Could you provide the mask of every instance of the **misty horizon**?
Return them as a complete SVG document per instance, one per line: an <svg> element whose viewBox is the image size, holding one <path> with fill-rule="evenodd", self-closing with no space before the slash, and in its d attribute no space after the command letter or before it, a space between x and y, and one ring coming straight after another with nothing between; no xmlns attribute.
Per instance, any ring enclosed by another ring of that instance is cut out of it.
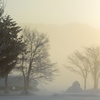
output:
<svg viewBox="0 0 100 100"><path fill-rule="evenodd" d="M31 24L27 23L25 24L20 24L22 27L27 26L30 30L33 29L33 30L35 29L39 31L41 33L45 33L49 36L50 44L50 55L52 60L57 63L58 69L60 69L60 70L57 77L55 77L55 80L47 85L47 87L46 88L44 84L45 90L50 91L64 91L76 80L80 82L82 89L83 87L83 81L81 77L76 74L73 73L68 71L64 66L66 64L67 60L67 56L71 54L76 50L80 50L81 52L82 47L87 46L85 47L92 46L99 46L100 44L99 40L100 34L100 30L97 28L91 26L87 24L79 23L70 23L65 25L49 24ZM88 80L90 81L90 85L88 82L87 87L88 89L92 88L92 83L91 85L92 80ZM68 78L67 74L71 75L70 79ZM62 77L66 77L66 81L64 78ZM50 86L50 90L47 89L49 88ZM73 80L73 76L75 77ZM57 38L56 36L57 34Z"/></svg>
<svg viewBox="0 0 100 100"><path fill-rule="evenodd" d="M64 92L72 86L73 88L73 83L77 81L79 82L80 86L78 89L83 89L84 91L84 77L80 77L82 76L68 70L65 66L69 66L68 62L67 61L69 56L73 54L76 50L82 52L84 47L94 47L93 49L97 47L100 47L100 1L98 0L29 0L31 1L25 0L15 0L10 1L4 0L4 15L10 15L13 20L23 29L28 27L33 32L35 28L40 34L46 34L49 40L50 48L48 51L50 59L52 62L57 63L56 66L59 72L55 75L54 80L50 81L52 82L47 82L47 84L42 84L41 81L37 88L39 88L41 93L48 94L54 94L60 92L64 93ZM88 72L89 73L89 77L87 79L87 90L92 89L95 87L93 83L93 77L90 73L91 67ZM76 53L80 58L83 57L82 59L84 59L83 55ZM98 79L98 89L100 89L100 83ZM85 67L84 69L83 67L83 75L84 73ZM88 60L89 64L91 63ZM98 61L96 64L98 65ZM74 64L78 65L75 63L74 63ZM86 65L86 60L85 63ZM93 65L92 63L91 66Z"/></svg>

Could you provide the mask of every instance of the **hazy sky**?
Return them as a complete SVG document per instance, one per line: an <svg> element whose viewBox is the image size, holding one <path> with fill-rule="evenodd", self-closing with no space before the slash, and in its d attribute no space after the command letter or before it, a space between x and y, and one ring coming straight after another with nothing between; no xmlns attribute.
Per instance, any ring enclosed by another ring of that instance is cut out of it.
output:
<svg viewBox="0 0 100 100"><path fill-rule="evenodd" d="M80 78L71 73L67 72L65 68L62 66L64 65L67 58L67 55L71 53L75 50L80 48L83 45L99 44L100 46L100 38L99 40L100 34L100 30L98 30L94 29L93 27L97 28L100 28L100 0L5 0L6 4L5 10L5 14L10 14L13 19L19 23L27 23L40 24L36 26L33 27L37 27L38 30L42 32L48 33L50 37L50 41L51 51L50 49L51 56L54 61L58 63L58 67L60 68L60 73L61 75L51 84L52 88L50 89L57 90L55 89L62 90L66 90L67 87L70 86L73 81L73 79L75 80ZM87 85L90 86L91 82ZM82 25L77 23L83 23ZM62 26L57 26L57 25L61 25ZM89 26L94 26L92 27Z"/></svg>
<svg viewBox="0 0 100 100"><path fill-rule="evenodd" d="M81 22L89 24L100 27L100 0L10 0L5 0L5 2L7 1L6 6L6 13L11 15L17 22L22 23L36 23L53 24L66 24L72 22Z"/></svg>

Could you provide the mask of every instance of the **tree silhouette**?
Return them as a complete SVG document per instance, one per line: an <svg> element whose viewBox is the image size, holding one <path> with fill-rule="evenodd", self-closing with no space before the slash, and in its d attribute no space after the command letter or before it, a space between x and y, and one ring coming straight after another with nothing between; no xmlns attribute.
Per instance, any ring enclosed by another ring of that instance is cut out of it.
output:
<svg viewBox="0 0 100 100"><path fill-rule="evenodd" d="M26 45L25 51L24 51L20 57L21 65L21 70L23 74L24 78L24 84L25 94L28 94L28 88L31 80L33 79L39 81L44 79L48 80L52 80L52 75L53 77L55 70L56 72L56 68L54 66L55 64L50 62L48 50L49 48L49 41L46 34L37 32L36 30L32 31L29 31L31 30L25 28L23 32L23 39Z"/></svg>
<svg viewBox="0 0 100 100"><path fill-rule="evenodd" d="M84 80L84 89L86 89L86 86L87 78L90 71L94 84L94 89L97 89L98 87L100 76L100 47L95 47L91 46L89 47L84 47L84 51L82 52L77 51L73 54L68 57L68 61L70 65L71 66L67 66L67 68L71 71L76 73L82 76Z"/></svg>
<svg viewBox="0 0 100 100"><path fill-rule="evenodd" d="M90 69L90 72L92 76L94 83L94 89L97 89L98 87L100 76L100 47L95 47L91 46L93 47L85 47L85 52L87 56Z"/></svg>
<svg viewBox="0 0 100 100"><path fill-rule="evenodd" d="M80 51L75 51L72 55L68 56L68 62L70 65L71 66L66 66L67 69L71 71L80 75L84 80L84 89L86 90L87 79L89 71L89 68L88 59L87 59L85 54L83 53L78 52Z"/></svg>
<svg viewBox="0 0 100 100"><path fill-rule="evenodd" d="M7 89L7 78L9 73L14 67L17 61L17 57L20 53L24 46L24 44L22 42L22 37L18 37L18 33L22 30L21 29L18 25L17 27L17 23L14 21L13 20L8 14L7 16L3 16L0 21L0 77L5 78L5 86Z"/></svg>

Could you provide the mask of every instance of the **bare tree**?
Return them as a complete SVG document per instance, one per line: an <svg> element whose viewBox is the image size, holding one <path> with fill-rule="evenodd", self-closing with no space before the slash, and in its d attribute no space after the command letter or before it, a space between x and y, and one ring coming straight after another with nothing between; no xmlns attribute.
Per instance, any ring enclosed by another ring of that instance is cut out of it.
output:
<svg viewBox="0 0 100 100"><path fill-rule="evenodd" d="M25 94L28 94L28 88L30 83L29 83L32 79L39 80L41 79L52 80L54 73L56 70L54 66L55 64L50 62L48 50L49 50L49 42L48 38L46 34L37 32L36 30L32 31L29 31L31 30L25 28L23 31L23 41L24 41L26 45L25 50L20 57L21 57L21 70L23 74L24 80Z"/></svg>
<svg viewBox="0 0 100 100"><path fill-rule="evenodd" d="M97 89L98 87L98 85L100 77L100 47L96 47L90 46L92 47L84 47L84 51L81 53L78 51L74 52L74 54L68 57L68 60L71 65L72 66L67 66L67 67L70 71L75 72L82 76L84 79L84 89L86 89L86 82L88 75L89 71L90 72L93 79L94 84L93 88L94 86L94 89Z"/></svg>
<svg viewBox="0 0 100 100"><path fill-rule="evenodd" d="M87 56L89 62L90 72L92 76L94 83L94 89L97 89L98 88L98 84L100 77L100 47L95 47L91 46L93 47L85 47L85 52Z"/></svg>
<svg viewBox="0 0 100 100"><path fill-rule="evenodd" d="M88 59L87 59L85 54L83 53L79 53L81 52L77 51L72 54L73 55L68 56L68 62L70 65L71 66L66 66L68 70L69 70L80 75L84 80L84 89L86 90L87 79L89 71L89 68Z"/></svg>

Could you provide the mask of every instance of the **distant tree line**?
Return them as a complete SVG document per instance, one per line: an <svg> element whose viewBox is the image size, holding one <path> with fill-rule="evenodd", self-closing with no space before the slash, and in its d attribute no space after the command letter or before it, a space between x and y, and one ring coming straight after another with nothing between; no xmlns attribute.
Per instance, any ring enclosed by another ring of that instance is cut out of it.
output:
<svg viewBox="0 0 100 100"><path fill-rule="evenodd" d="M99 47L93 46L89 46L91 47L84 47L82 52L78 51L78 50L74 52L74 53L69 56L68 55L68 59L67 61L68 65L66 65L66 68L71 71L71 72L76 73L81 76L84 80L84 88L86 91L87 80L89 77L87 76L91 75L93 82L93 87L94 89L98 89L99 82L100 78L100 47L98 46Z"/></svg>
<svg viewBox="0 0 100 100"><path fill-rule="evenodd" d="M4 15L4 5L2 1L0 1L0 78L4 78L5 80L5 93L9 92L8 91L8 76L11 71L15 69L17 69L14 71L22 72L23 77L24 81L24 90L25 94L28 94L28 88L31 80L33 79L39 81L37 82L41 82L43 80L51 81L53 78L54 74L56 70L55 65L55 63L52 63L49 57L49 51L48 53L49 47L49 40L47 35L43 33L40 33L36 30L34 30L32 31L27 28L22 29L21 27L17 25L16 21L12 21L14 20L9 16L11 15ZM22 31L23 34L19 33Z"/></svg>

